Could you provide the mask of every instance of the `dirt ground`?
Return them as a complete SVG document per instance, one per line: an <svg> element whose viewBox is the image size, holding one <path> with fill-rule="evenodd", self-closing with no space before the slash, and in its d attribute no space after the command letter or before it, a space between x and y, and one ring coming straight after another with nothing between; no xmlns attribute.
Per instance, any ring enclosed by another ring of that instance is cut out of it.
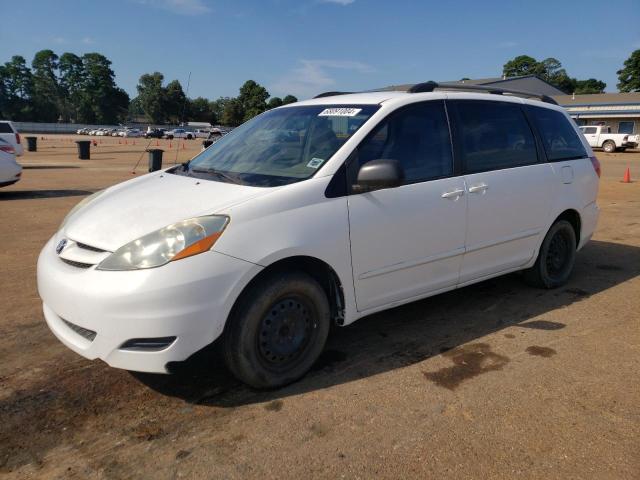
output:
<svg viewBox="0 0 640 480"><path fill-rule="evenodd" d="M256 392L238 383L225 371L213 350L203 352L185 364L175 376L135 374L83 359L62 345L45 326L35 282L36 259L40 249L57 228L67 211L86 194L132 177L132 166L141 158L137 176L145 172L144 139L128 140L126 145L108 137L92 149L90 161L77 161L72 136L38 136L38 153L26 153L20 160L25 167L21 183L0 190L0 478L118 479L123 478L485 478L640 479L640 182L621 184L625 167L640 181L640 153L598 154L603 170L599 202L602 212L597 235L578 255L575 272L568 286L547 292L525 286L514 274L368 317L333 332L325 354L307 378L275 392ZM167 162L188 160L199 149L200 141L159 142Z"/></svg>

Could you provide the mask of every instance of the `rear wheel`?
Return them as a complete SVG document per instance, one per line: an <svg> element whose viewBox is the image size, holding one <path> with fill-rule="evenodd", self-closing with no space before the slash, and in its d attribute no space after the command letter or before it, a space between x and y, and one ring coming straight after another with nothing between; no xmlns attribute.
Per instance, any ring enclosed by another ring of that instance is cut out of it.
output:
<svg viewBox="0 0 640 480"><path fill-rule="evenodd" d="M535 264L530 268L524 271L524 278L527 283L535 287L551 289L564 285L568 280L572 272L575 263L576 247L576 235L572 225L567 220L559 220L551 227L542 244Z"/></svg>
<svg viewBox="0 0 640 480"><path fill-rule="evenodd" d="M605 141L603 145L603 150L608 153L612 153L615 152L616 148L616 146L614 142L609 140L607 141Z"/></svg>
<svg viewBox="0 0 640 480"><path fill-rule="evenodd" d="M230 319L225 334L223 344L225 361L228 367L237 378L255 388L273 388L283 386L300 378L309 370L324 348L330 325L330 311L328 299L323 289L313 278L301 272L276 273L261 280L240 298L238 307Z"/></svg>

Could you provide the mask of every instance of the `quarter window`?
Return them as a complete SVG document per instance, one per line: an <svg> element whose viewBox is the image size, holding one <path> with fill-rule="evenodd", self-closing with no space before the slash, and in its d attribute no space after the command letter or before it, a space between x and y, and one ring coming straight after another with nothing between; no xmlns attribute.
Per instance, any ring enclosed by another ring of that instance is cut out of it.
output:
<svg viewBox="0 0 640 480"><path fill-rule="evenodd" d="M546 154L549 161L559 161L568 160L586 157L587 155L583 145L574 128L568 120L565 115L558 111L547 108L529 106L529 110L536 124L538 130L541 136Z"/></svg>
<svg viewBox="0 0 640 480"><path fill-rule="evenodd" d="M360 166L372 160L379 159L391 159L396 160L402 165L405 175L405 183L414 183L452 175L453 171L453 162L448 124L443 101L431 101L405 107L391 114L377 126L359 146L357 152L358 163Z"/></svg>
<svg viewBox="0 0 640 480"><path fill-rule="evenodd" d="M538 162L535 139L523 112L518 104L503 102L479 101L453 101L457 128L458 143L465 172L470 173L502 169L534 164Z"/></svg>

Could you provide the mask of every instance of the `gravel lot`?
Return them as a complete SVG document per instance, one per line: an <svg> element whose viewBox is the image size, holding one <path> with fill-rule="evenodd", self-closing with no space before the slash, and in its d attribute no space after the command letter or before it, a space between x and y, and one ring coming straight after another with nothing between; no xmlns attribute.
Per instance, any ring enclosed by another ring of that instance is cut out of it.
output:
<svg viewBox="0 0 640 480"><path fill-rule="evenodd" d="M640 153L597 154L604 168L599 199L602 214L596 237L578 256L575 272L568 286L549 292L526 287L515 274L506 276L372 316L333 332L326 352L310 375L293 385L275 392L255 392L237 383L223 368L213 349L197 355L174 376L135 374L83 359L58 342L45 325L35 283L36 255L70 208L86 194L129 178L147 143L143 138L123 144L109 137L93 148L91 161L77 161L72 136L39 136L39 152L23 155L24 180L0 193L0 478L303 478L513 478L638 479L640 472L640 182L620 184L625 168L631 165L632 177L640 181ZM160 142L171 162L188 160L199 148L201 141Z"/></svg>

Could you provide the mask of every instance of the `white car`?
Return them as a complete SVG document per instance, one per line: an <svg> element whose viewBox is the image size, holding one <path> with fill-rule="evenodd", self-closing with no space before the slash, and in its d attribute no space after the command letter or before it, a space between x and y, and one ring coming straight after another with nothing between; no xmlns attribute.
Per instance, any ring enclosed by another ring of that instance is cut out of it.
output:
<svg viewBox="0 0 640 480"><path fill-rule="evenodd" d="M14 146L8 142L0 138L0 187L11 185L19 181L22 173L22 167L17 163Z"/></svg>
<svg viewBox="0 0 640 480"><path fill-rule="evenodd" d="M164 136L165 138L170 139L176 138L178 139L183 138L189 140L196 138L194 132L188 131L184 129L175 129L167 131Z"/></svg>
<svg viewBox="0 0 640 480"><path fill-rule="evenodd" d="M591 147L602 148L605 152L610 153L614 152L617 150L623 151L629 148L635 148L639 145L636 136L625 134L615 134L611 133L611 127L599 125L601 126L583 126L579 127Z"/></svg>
<svg viewBox="0 0 640 480"><path fill-rule="evenodd" d="M24 147L23 147L20 134L18 132L10 121L4 121L0 120L0 138L14 147L15 155L19 156L23 155L24 151Z"/></svg>
<svg viewBox="0 0 640 480"><path fill-rule="evenodd" d="M137 129L125 129L123 133L122 137L139 137L143 136L143 132L141 130Z"/></svg>
<svg viewBox="0 0 640 480"><path fill-rule="evenodd" d="M566 283L573 269L576 253L591 239L598 217L599 162L565 110L546 97L544 102L515 96L453 91L462 87L429 83L415 85L407 92L390 91L324 96L270 110L242 125L188 162L110 187L83 200L69 214L39 255L37 278L45 319L53 333L69 348L89 359L101 359L114 367L147 372L170 372L173 365L220 338L225 363L238 378L256 388L272 388L295 381L306 373L322 352L331 322L343 326L376 312L519 270L532 285L550 289Z"/></svg>

